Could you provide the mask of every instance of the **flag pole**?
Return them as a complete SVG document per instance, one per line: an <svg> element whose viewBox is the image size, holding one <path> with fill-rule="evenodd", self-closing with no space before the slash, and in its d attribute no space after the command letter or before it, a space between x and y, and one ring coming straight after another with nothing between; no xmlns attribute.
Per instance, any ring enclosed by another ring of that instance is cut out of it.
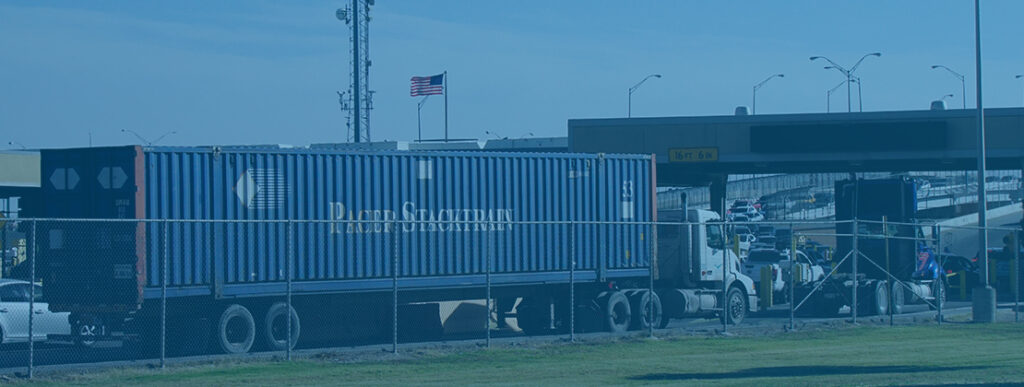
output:
<svg viewBox="0 0 1024 387"><path fill-rule="evenodd" d="M448 142L448 98L447 75L447 71L443 72L444 91L445 101L444 106L445 104L445 132L444 136L445 142Z"/></svg>

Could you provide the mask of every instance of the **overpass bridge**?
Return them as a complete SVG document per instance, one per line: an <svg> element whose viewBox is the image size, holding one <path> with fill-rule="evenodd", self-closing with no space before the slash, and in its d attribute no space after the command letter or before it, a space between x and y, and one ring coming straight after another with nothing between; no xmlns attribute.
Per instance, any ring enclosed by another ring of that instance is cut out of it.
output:
<svg viewBox="0 0 1024 387"><path fill-rule="evenodd" d="M633 153L654 154L658 162L657 177L659 186L678 187L710 185L712 208L724 212L728 175L740 174L891 172L972 170L976 168L976 111L972 109L844 113L628 118L592 119L572 119L568 121L569 150L574 152ZM1024 163L1024 109L1020 108L985 109L988 168L994 170L1020 170Z"/></svg>

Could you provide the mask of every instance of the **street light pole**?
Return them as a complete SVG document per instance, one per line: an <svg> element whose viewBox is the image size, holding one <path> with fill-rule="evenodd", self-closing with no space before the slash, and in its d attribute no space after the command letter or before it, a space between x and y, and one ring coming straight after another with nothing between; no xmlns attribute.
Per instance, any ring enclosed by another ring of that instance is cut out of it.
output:
<svg viewBox="0 0 1024 387"><path fill-rule="evenodd" d="M848 82L844 80L832 88L828 90L826 94L827 100L827 113L830 113L830 97L832 93L833 93L840 87L847 83Z"/></svg>
<svg viewBox="0 0 1024 387"><path fill-rule="evenodd" d="M752 111L752 115L756 115L756 96L757 90L764 86L768 81L776 77L780 78L784 78L784 74L778 73L780 74L774 74L770 76L764 80L754 86L753 87Z"/></svg>
<svg viewBox="0 0 1024 387"><path fill-rule="evenodd" d="M853 74L865 59L870 56L881 57L881 52L876 52L863 55L848 71L847 69L828 58L823 56L814 56L810 57L811 61L822 59L830 63L833 66L826 66L825 69L835 69L845 76L847 80L847 92L848 112L852 112L852 103L851 99L852 95L852 87L849 83L855 78Z"/></svg>
<svg viewBox="0 0 1024 387"><path fill-rule="evenodd" d="M629 88L628 93L628 106L627 117L630 118L631 116L631 97L634 91L638 89L645 81L653 77L656 78L661 78L661 74L652 74L647 76L642 80L635 85Z"/></svg>
<svg viewBox="0 0 1024 387"><path fill-rule="evenodd" d="M965 77L957 72L944 65L932 65L931 68L936 69L940 68L944 69L950 73L960 81L962 86L962 99L963 103L962 108L966 110L966 104L965 81Z"/></svg>
<svg viewBox="0 0 1024 387"><path fill-rule="evenodd" d="M974 322L987 323L994 322L996 309L996 290L989 285L989 272L987 220L987 205L985 176L986 164L984 113L982 98L981 28L980 23L980 0L975 1L976 89L977 136L978 198L978 211L979 241L981 253L981 264L980 271L981 281L979 288L974 290L973 295L972 316Z"/></svg>

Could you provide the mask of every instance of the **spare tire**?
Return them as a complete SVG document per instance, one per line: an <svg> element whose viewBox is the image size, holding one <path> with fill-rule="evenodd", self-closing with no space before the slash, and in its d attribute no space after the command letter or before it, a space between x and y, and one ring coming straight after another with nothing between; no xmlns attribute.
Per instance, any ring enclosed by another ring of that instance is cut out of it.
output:
<svg viewBox="0 0 1024 387"><path fill-rule="evenodd" d="M219 317L216 331L218 347L223 353L230 354L239 354L248 352L252 347L255 337L255 323L252 315L246 307L236 304L231 304L225 308Z"/></svg>

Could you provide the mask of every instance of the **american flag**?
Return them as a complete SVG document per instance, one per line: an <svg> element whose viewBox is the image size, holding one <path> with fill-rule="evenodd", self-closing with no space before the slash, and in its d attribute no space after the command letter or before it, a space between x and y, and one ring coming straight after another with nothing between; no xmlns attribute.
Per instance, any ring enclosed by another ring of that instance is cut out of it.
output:
<svg viewBox="0 0 1024 387"><path fill-rule="evenodd" d="M418 96L435 95L444 94L444 74L439 74L434 76L414 77L411 78L411 91L410 95L414 97Z"/></svg>

